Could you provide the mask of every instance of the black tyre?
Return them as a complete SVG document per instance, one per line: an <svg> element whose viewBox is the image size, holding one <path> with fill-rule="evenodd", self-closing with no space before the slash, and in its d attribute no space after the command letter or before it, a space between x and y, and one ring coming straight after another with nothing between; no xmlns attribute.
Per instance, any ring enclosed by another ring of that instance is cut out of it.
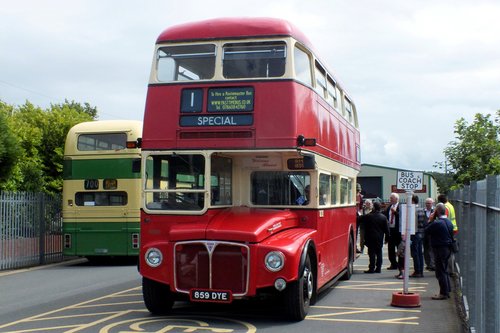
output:
<svg viewBox="0 0 500 333"><path fill-rule="evenodd" d="M304 267L300 273L299 271L299 279L288 286L285 291L285 303L288 319L295 321L300 321L304 319L308 312L310 304L315 292L314 272L313 272L310 258L307 254Z"/></svg>
<svg viewBox="0 0 500 333"><path fill-rule="evenodd" d="M348 261L346 269L346 271L342 277L341 276L341 280L348 280L352 277L354 270L354 243L352 239L353 238L350 238L348 250Z"/></svg>
<svg viewBox="0 0 500 333"><path fill-rule="evenodd" d="M143 277L142 282L143 299L146 307L152 314L157 315L161 315L168 314L171 310L173 306L174 302L173 296L169 289L169 286Z"/></svg>

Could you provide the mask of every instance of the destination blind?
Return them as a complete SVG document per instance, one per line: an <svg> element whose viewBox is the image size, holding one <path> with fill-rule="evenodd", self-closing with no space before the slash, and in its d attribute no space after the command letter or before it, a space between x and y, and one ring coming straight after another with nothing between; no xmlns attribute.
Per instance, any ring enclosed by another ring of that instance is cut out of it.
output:
<svg viewBox="0 0 500 333"><path fill-rule="evenodd" d="M208 89L207 96L207 112L217 114L180 115L180 126L186 127L207 126L248 126L253 124L253 114L238 114L241 113L249 113L253 112L254 106L254 87L225 87L223 88L214 88ZM181 112L197 113L201 111L202 89L190 89L183 91L181 106Z"/></svg>

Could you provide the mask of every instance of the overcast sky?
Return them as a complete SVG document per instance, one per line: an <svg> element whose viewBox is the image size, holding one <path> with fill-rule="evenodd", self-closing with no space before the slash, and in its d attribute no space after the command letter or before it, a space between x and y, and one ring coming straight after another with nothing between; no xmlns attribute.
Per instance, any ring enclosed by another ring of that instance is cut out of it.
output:
<svg viewBox="0 0 500 333"><path fill-rule="evenodd" d="M309 38L322 58L346 86L357 107L361 133L362 162L418 171L431 171L435 162L444 160L443 150L454 138L454 122L462 116L470 122L476 113L493 114L500 106L500 1L474 0L337 0L307 1L284 0L154 1L106 0L68 1L17 0L1 2L0 11L0 100L10 104L21 105L27 100L43 108L68 99L97 106L100 120L113 119L133 119L142 120L154 43L160 32L171 25L210 18L249 16L285 18L298 26Z"/></svg>

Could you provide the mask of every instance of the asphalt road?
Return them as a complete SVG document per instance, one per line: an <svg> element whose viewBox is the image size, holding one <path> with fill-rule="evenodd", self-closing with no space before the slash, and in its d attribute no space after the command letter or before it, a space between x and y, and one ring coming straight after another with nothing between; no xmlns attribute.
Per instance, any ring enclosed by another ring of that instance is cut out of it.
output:
<svg viewBox="0 0 500 333"><path fill-rule="evenodd" d="M390 306L392 293L402 290L402 281L393 278L393 271L386 271L381 274L362 274L368 261L365 254L356 261L355 273L350 281L343 281L331 289L320 295L319 301L310 309L308 317L302 322L292 323L285 320L281 314L278 303L270 301L242 301L227 305L176 303L173 313L165 317L155 317L149 314L143 305L140 283L141 279L134 264L94 265L82 260L32 269L0 273L0 332L82 332L86 333L131 332L257 332L332 332L357 333L378 331L383 332L459 332L453 300L431 301L429 295L433 294L437 285L436 279L429 272L424 279L411 280L410 290L422 294L422 308L399 308Z"/></svg>

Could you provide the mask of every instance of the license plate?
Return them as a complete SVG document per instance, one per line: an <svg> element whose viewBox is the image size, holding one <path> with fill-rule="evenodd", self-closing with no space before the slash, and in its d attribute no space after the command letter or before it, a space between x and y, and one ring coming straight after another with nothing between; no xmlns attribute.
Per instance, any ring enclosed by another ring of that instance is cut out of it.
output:
<svg viewBox="0 0 500 333"><path fill-rule="evenodd" d="M232 295L231 291L215 290L193 289L190 292L190 300L198 302L209 302L228 303L232 302Z"/></svg>

